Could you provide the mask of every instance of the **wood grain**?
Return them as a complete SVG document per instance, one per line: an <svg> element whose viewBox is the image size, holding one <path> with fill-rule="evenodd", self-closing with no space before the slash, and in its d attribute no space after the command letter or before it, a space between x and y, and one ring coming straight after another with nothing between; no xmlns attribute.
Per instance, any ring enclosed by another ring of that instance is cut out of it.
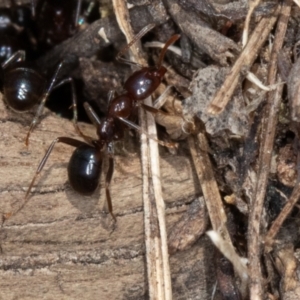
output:
<svg viewBox="0 0 300 300"><path fill-rule="evenodd" d="M147 289L145 277L143 218L141 191L142 187L139 154L128 156L116 156L116 168L111 187L114 208L117 218L117 224L113 233L111 216L103 212L105 196L101 188L91 197L84 197L74 192L68 184L66 167L73 148L65 145L57 145L38 180L27 204L19 212L4 223L0 232L1 251L0 256L0 299L147 299ZM15 211L22 203L26 191L38 164L52 140L59 136L77 137L71 122L60 118L46 110L40 122L31 137L29 148L24 146L24 139L33 114L32 112L17 114L6 108L1 98L0 101L0 214ZM175 254L170 258L174 299L209 299L215 279L213 273L212 246L206 237L202 237L192 248ZM161 169L164 196L167 206L167 221L169 230L187 209L188 205L200 192L189 157L183 154L174 156L162 150ZM90 125L82 124L83 131L94 136L96 130ZM104 186L102 177L100 186Z"/></svg>

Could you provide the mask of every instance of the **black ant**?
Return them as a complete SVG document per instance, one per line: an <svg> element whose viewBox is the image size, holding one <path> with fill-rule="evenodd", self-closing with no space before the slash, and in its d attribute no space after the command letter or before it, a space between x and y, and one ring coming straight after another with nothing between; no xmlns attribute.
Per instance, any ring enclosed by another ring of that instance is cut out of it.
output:
<svg viewBox="0 0 300 300"><path fill-rule="evenodd" d="M38 54L37 49L42 54L47 50L67 39L75 34L81 26L86 22L97 7L95 1L90 2L86 10L82 12L83 0L31 0L31 7L27 5L17 5L15 0L10 0L10 7L0 7L0 63L8 59L11 55L19 50L26 50L26 55L33 58Z"/></svg>
<svg viewBox="0 0 300 300"><path fill-rule="evenodd" d="M0 54L5 60L0 67L0 89L3 93L5 101L9 107L15 111L22 112L27 111L37 104L40 103L27 135L25 143L28 147L29 137L31 132L35 126L41 113L47 99L52 90L68 82L71 83L72 93L74 94L74 86L71 78L65 79L56 84L58 75L63 63L59 64L49 84L47 86L47 79L38 69L34 64L25 61L25 53L20 36L20 32L30 25L30 31L32 22L36 23L37 28L42 28L38 37L38 41L50 43L49 46L53 46L56 43L60 42L73 34L79 23L81 10L82 0L71 0L67 1L53 0L38 0L36 4L34 0L31 3L31 12L29 7L16 5L15 1L11 0L11 8L0 8Z"/></svg>
<svg viewBox="0 0 300 300"><path fill-rule="evenodd" d="M15 0L10 0L10 8L2 7L0 9L0 64L6 60L14 53L19 50L27 51L32 56L34 51L32 43L30 41L30 33L33 29L33 24L31 16L31 12L29 7L24 5L16 5Z"/></svg>
<svg viewBox="0 0 300 300"><path fill-rule="evenodd" d="M95 0L90 3L86 10L82 13L83 0L36 0L31 0L32 9L32 13L36 26L36 33L38 45L43 50L47 50L67 39L74 35L82 24L86 22L86 20L96 6Z"/></svg>
<svg viewBox="0 0 300 300"><path fill-rule="evenodd" d="M76 148L71 157L68 166L68 176L71 187L77 192L84 195L89 195L93 194L99 184L103 158L105 151L108 156L109 164L105 184L106 197L110 214L116 220L113 211L111 197L109 188L114 171L113 142L123 138L125 129L129 127L144 133L150 138L154 138L146 133L136 124L131 121L137 118L137 107L140 106L152 113L157 113L159 110L141 103L141 101L152 94L157 88L161 82L163 77L167 70L162 65L163 58L169 46L179 39L180 35L173 35L166 43L162 50L156 67L144 67L140 70L133 73L127 80L124 85L125 93L109 100L108 113L102 122L89 104L85 101L84 106L88 116L97 129L98 139L96 140L83 134L78 127L77 120L76 99L73 97L74 125L78 133L84 138L85 142L80 141L69 137L57 137L51 144L39 165L26 194L23 206L27 201L30 192L38 175L39 175L46 163L56 143L60 142ZM127 48L143 35L154 27L153 25L148 25L137 34L132 42L128 44ZM176 143L167 143L155 139L159 144L169 147L176 147Z"/></svg>
<svg viewBox="0 0 300 300"><path fill-rule="evenodd" d="M56 88L66 83L70 83L71 85L73 95L75 94L73 82L71 78L68 78L56 83L59 72L63 64L63 61L59 64L48 86L46 77L31 63L25 61L25 51L17 51L7 60L0 66L0 87L4 97L4 100L11 109L18 112L22 112L27 111L34 107L36 104L40 103L37 110L26 137L25 144L28 146L30 134L36 125L36 124L50 93Z"/></svg>

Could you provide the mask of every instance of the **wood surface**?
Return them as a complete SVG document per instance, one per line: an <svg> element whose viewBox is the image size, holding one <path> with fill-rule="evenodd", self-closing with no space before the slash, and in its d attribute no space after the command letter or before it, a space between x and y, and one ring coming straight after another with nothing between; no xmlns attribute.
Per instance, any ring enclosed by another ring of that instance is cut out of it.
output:
<svg viewBox="0 0 300 300"><path fill-rule="evenodd" d="M0 229L0 299L147 299L147 286L145 276L144 246L141 169L138 150L133 153L115 157L116 166L111 188L114 211L117 217L117 223L114 229L111 217L103 211L105 196L102 189L104 176L102 176L99 190L92 197L83 197L72 190L67 180L67 164L73 150L70 146L58 144L51 155L41 175L37 180L28 202L18 213L7 220ZM63 119L46 110L31 137L28 150L23 143L34 112L16 113L7 108L0 98L0 215L16 211L23 203L25 194L39 162L53 139L59 136L78 138L71 121ZM173 299L210 299L215 281L213 259L213 247L207 237L203 236L190 249L176 253L170 257L172 279ZM177 155L170 155L165 149L161 149L161 172L164 197L167 207L167 224L169 233L176 221L184 214L192 200L201 193L189 156L180 151ZM95 137L95 129L90 125L81 123L84 132Z"/></svg>

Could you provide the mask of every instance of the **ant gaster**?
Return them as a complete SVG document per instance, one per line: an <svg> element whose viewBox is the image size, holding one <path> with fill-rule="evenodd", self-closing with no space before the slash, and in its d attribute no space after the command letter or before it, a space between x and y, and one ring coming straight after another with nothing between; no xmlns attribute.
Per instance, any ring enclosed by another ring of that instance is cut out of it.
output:
<svg viewBox="0 0 300 300"><path fill-rule="evenodd" d="M60 142L76 148L71 157L68 166L68 176L71 187L77 192L84 195L89 195L93 194L99 184L104 153L108 155L109 164L105 184L106 197L110 214L116 220L113 211L111 197L109 188L113 174L114 169L113 146L113 142L123 138L125 129L129 127L142 132L142 129L131 120L135 119L137 114L137 106L141 106L152 113L157 113L159 110L141 103L141 101L152 94L157 88L166 72L166 68L161 65L166 51L169 46L179 39L180 35L173 35L167 42L161 52L158 63L156 67L145 67L140 70L133 73L127 80L124 85L125 93L116 97L109 101L108 113L102 122L88 103L83 103L88 116L97 129L98 139L95 140L90 137L83 134L78 127L77 120L76 100L73 97L74 124L77 131L85 140L84 142L68 137L59 137L52 142L45 155L39 165L26 194L23 206L27 201L30 192L38 175L42 170L52 151L56 143ZM138 33L133 41L129 43L127 49L134 42L148 31L154 27L151 23L139 33ZM158 143L168 147L176 147L176 143L167 143L157 140ZM148 135L152 139L153 137Z"/></svg>
<svg viewBox="0 0 300 300"><path fill-rule="evenodd" d="M73 82L71 78L68 78L56 83L58 75L63 63L59 64L49 84L47 86L47 79L33 64L25 61L25 51L17 51L7 60L0 66L0 88L3 93L4 99L8 106L15 111L20 112L28 111L29 110L39 103L37 110L26 137L25 143L28 147L29 138L30 134L36 125L36 124L51 91L56 88L66 83L70 83L71 85L73 95L75 94Z"/></svg>

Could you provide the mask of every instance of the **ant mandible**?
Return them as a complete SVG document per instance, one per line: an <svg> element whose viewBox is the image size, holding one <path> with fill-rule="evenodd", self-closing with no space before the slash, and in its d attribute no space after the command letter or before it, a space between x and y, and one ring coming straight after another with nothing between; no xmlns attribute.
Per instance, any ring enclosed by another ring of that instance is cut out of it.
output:
<svg viewBox="0 0 300 300"><path fill-rule="evenodd" d="M19 112L27 111L35 106L36 104L40 103L37 110L26 137L25 142L26 146L28 146L30 133L32 132L41 114L48 97L52 90L64 84L69 83L71 84L72 94L75 95L75 90L73 82L71 78L64 79L57 83L57 79L60 69L62 68L63 62L59 64L48 86L46 77L41 73L38 70L33 63L25 62L25 52L20 50L15 53L0 66L0 88L4 96L4 100L12 110Z"/></svg>
<svg viewBox="0 0 300 300"><path fill-rule="evenodd" d="M116 97L109 101L108 111L106 117L101 121L90 105L86 102L83 104L88 116L97 129L98 140L96 140L83 134L77 124L77 119L76 98L73 98L74 125L78 133L84 138L85 142L80 141L69 137L59 137L54 140L49 147L39 165L25 196L24 207L36 179L45 165L56 143L63 143L72 146L76 148L71 157L68 166L68 176L71 187L77 192L83 195L90 195L94 193L99 184L103 158L106 151L109 161L105 184L106 198L110 215L116 220L113 210L109 186L112 179L114 169L113 142L123 138L125 129L129 127L144 133L149 137L153 139L153 137L142 131L140 127L130 120L135 120L137 113L137 107L141 106L148 111L156 114L159 110L141 103L141 101L152 94L157 88L161 82L163 77L167 70L162 65L163 58L169 46L179 39L180 35L174 35L167 41L162 50L156 67L144 67L140 70L133 73L126 81L124 85L125 93ZM138 39L155 26L151 24L141 30L132 42L128 44L128 48ZM167 143L154 139L160 144L169 147L176 147L176 143Z"/></svg>

